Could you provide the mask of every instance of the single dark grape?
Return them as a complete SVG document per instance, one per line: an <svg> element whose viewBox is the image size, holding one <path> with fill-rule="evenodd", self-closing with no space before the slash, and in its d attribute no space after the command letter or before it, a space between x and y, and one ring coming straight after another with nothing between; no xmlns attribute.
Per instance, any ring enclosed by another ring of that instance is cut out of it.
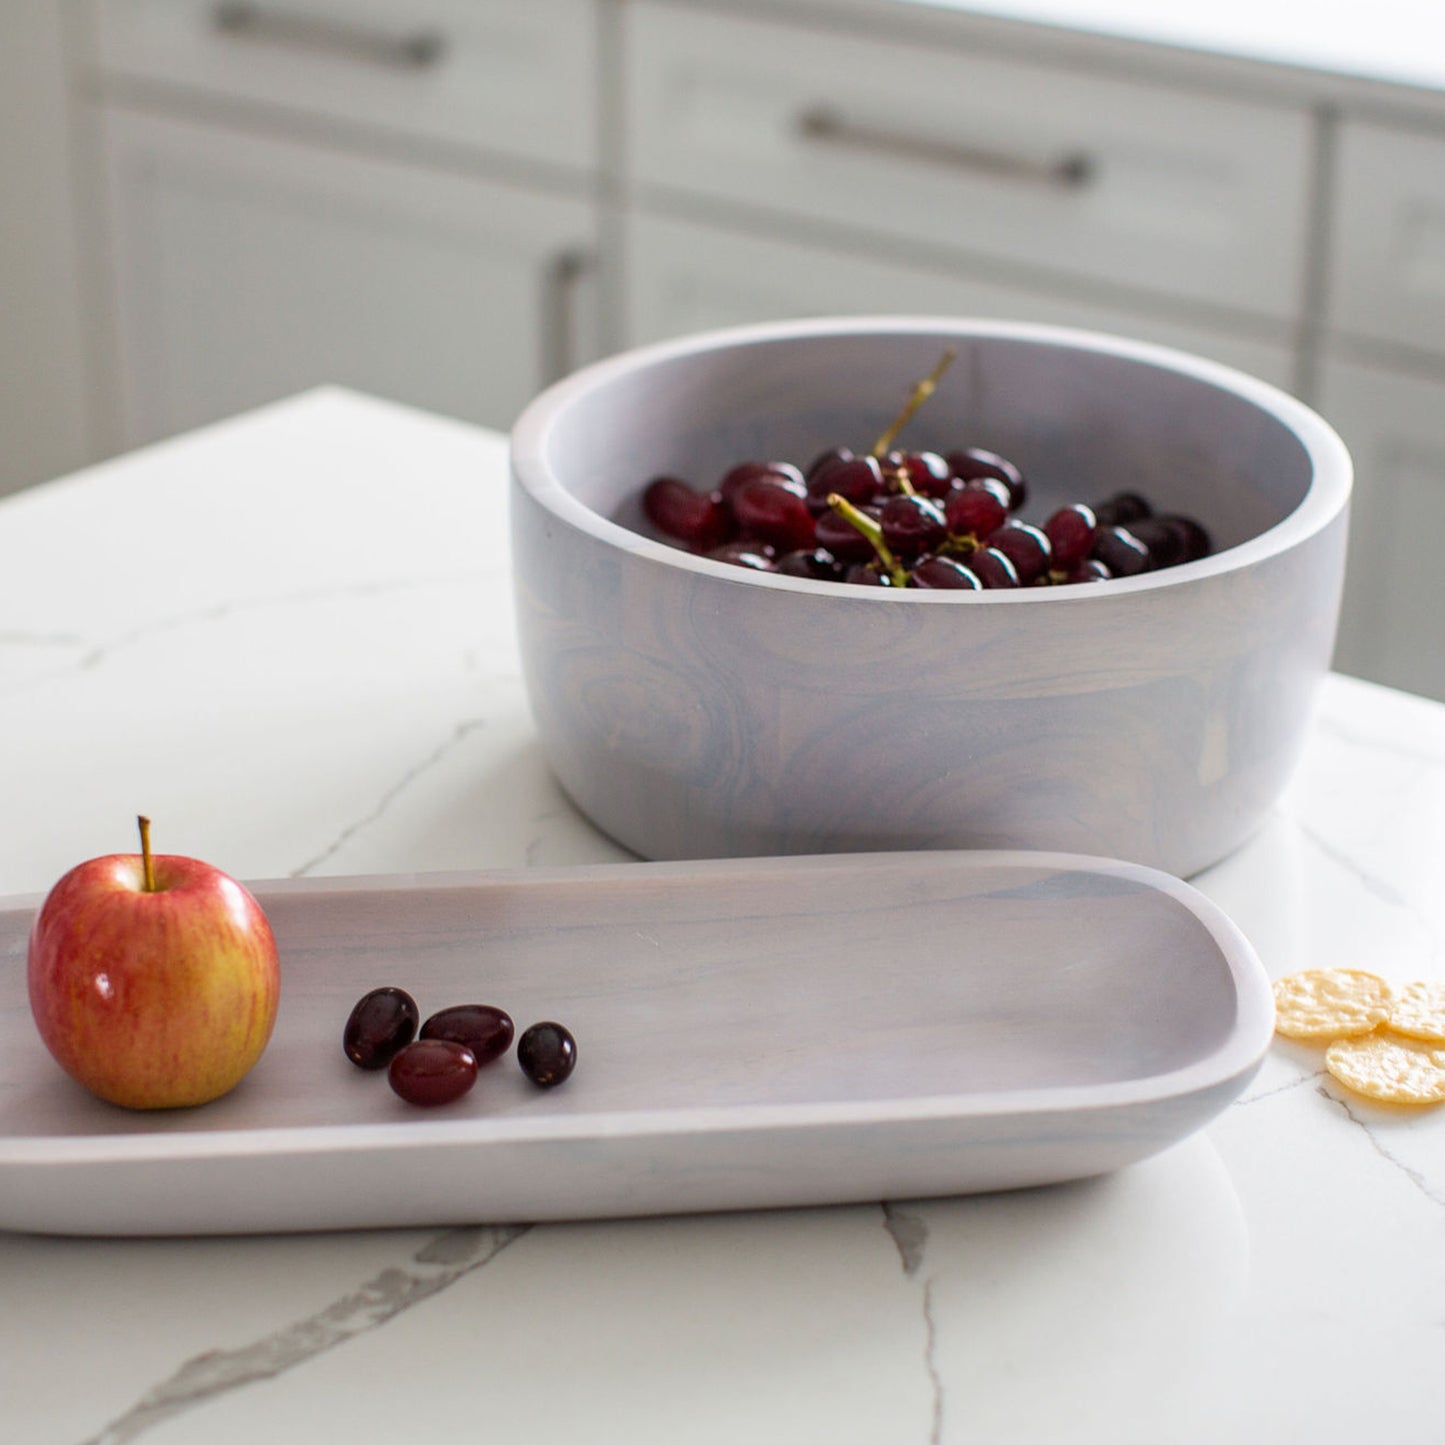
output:
<svg viewBox="0 0 1445 1445"><path fill-rule="evenodd" d="M1061 582L1070 584L1108 581L1113 575L1108 566L1097 558L1089 557L1080 561L1060 577L1054 574Z"/></svg>
<svg viewBox="0 0 1445 1445"><path fill-rule="evenodd" d="M1214 549L1212 537L1206 528L1193 517L1179 515L1171 517L1172 521L1182 528L1185 535L1185 561L1194 561L1211 554Z"/></svg>
<svg viewBox="0 0 1445 1445"><path fill-rule="evenodd" d="M867 506L881 492L886 490L878 460L871 456L856 457L848 454L818 468L810 473L807 484L808 496L815 510L826 509L828 495L835 493L858 506Z"/></svg>
<svg viewBox="0 0 1445 1445"><path fill-rule="evenodd" d="M923 496L905 494L891 497L881 509L879 520L885 545L900 559L910 559L932 551L943 541L946 534L944 513L937 503Z"/></svg>
<svg viewBox="0 0 1445 1445"><path fill-rule="evenodd" d="M989 546L985 546L968 553L964 560L970 571L975 575L986 590L1019 587L1020 578L1011 560L999 549Z"/></svg>
<svg viewBox="0 0 1445 1445"><path fill-rule="evenodd" d="M517 1057L522 1070L531 1081L542 1087L552 1087L565 1081L574 1070L577 1058L577 1047L572 1034L561 1024L549 1020L532 1025L523 1032L517 1043Z"/></svg>
<svg viewBox="0 0 1445 1445"><path fill-rule="evenodd" d="M1152 509L1148 501L1140 494L1130 491L1120 491L1092 506L1099 526L1127 526L1138 520L1151 516Z"/></svg>
<svg viewBox="0 0 1445 1445"><path fill-rule="evenodd" d="M1128 529L1122 526L1114 525L1100 527L1091 554L1106 565L1114 576L1121 577L1137 575L1149 570L1150 564L1147 547Z"/></svg>
<svg viewBox="0 0 1445 1445"><path fill-rule="evenodd" d="M450 1103L463 1096L474 1085L477 1075L477 1061L470 1049L459 1043L441 1039L422 1039L408 1044L392 1057L388 1069L388 1079L393 1090L403 1099L412 1104L429 1107Z"/></svg>
<svg viewBox="0 0 1445 1445"><path fill-rule="evenodd" d="M1066 573L1090 554L1098 527L1097 519L1091 508L1083 504L1074 504L1055 511L1045 523L1043 530L1049 541L1052 553L1052 568Z"/></svg>
<svg viewBox="0 0 1445 1445"><path fill-rule="evenodd" d="M883 460L882 468L885 474L895 477L901 474L917 494L937 499L942 498L949 490L953 480L952 473L945 459L936 452L895 452L888 454Z"/></svg>
<svg viewBox="0 0 1445 1445"><path fill-rule="evenodd" d="M908 579L908 586L922 589L943 590L980 590L982 585L977 576L965 565L948 557L931 556L922 559L911 569Z"/></svg>
<svg viewBox="0 0 1445 1445"><path fill-rule="evenodd" d="M473 1054L478 1067L485 1065L506 1052L514 1037L514 1022L505 1011L494 1006L478 1004L453 1005L431 1015L421 1026L419 1034L420 1039L440 1039L463 1045Z"/></svg>
<svg viewBox="0 0 1445 1445"><path fill-rule="evenodd" d="M746 483L757 480L767 481L802 498L808 495L803 475L796 466L789 463L770 461L753 461L740 464L730 469L724 476L718 487L718 494L730 505L734 503L737 493Z"/></svg>
<svg viewBox="0 0 1445 1445"><path fill-rule="evenodd" d="M875 555L873 545L851 523L830 508L817 516L814 526L814 538L817 546L826 550L840 563L866 562Z"/></svg>
<svg viewBox="0 0 1445 1445"><path fill-rule="evenodd" d="M1023 473L1014 463L995 453L981 448L966 448L947 453L946 460L953 475L965 482L983 478L993 478L1003 483L1008 489L1010 510L1017 510L1023 506L1027 497L1027 486Z"/></svg>
<svg viewBox="0 0 1445 1445"><path fill-rule="evenodd" d="M769 571L773 569L773 560L776 554L774 548L764 543L749 539L735 539L703 554L710 559L756 570Z"/></svg>
<svg viewBox="0 0 1445 1445"><path fill-rule="evenodd" d="M748 539L764 542L782 551L805 549L814 545L814 517L803 497L768 478L755 477L742 483L733 493L730 504L739 532Z"/></svg>
<svg viewBox="0 0 1445 1445"><path fill-rule="evenodd" d="M841 581L841 569L837 560L832 553L821 547L810 550L799 550L788 553L778 559L774 570L780 575L809 578L814 580Z"/></svg>
<svg viewBox="0 0 1445 1445"><path fill-rule="evenodd" d="M696 551L706 552L728 540L734 533L735 527L730 510L718 493L704 494L696 492L680 479L661 476L647 485L642 498L643 510L648 519L659 531Z"/></svg>
<svg viewBox="0 0 1445 1445"><path fill-rule="evenodd" d="M1210 539L1202 527L1192 519L1183 516L1168 514L1143 518L1130 524L1129 530L1148 550L1151 568L1158 569L1181 564L1208 555L1211 549Z"/></svg>
<svg viewBox="0 0 1445 1445"><path fill-rule="evenodd" d="M346 1023L343 1034L343 1046L346 1056L360 1068L374 1071L386 1067L394 1055L416 1035L419 1012L414 999L405 991L396 987L386 986L371 990L356 1003Z"/></svg>
<svg viewBox="0 0 1445 1445"><path fill-rule="evenodd" d="M1048 538L1040 528L1013 518L986 538L988 546L1004 553L1013 564L1021 585L1030 585L1049 571L1052 555Z"/></svg>
<svg viewBox="0 0 1445 1445"><path fill-rule="evenodd" d="M956 539L980 540L998 529L1007 520L1008 512L1006 497L1000 497L1001 487L986 485L982 482L971 482L958 487L949 493L943 504L948 535Z"/></svg>
<svg viewBox="0 0 1445 1445"><path fill-rule="evenodd" d="M810 484L816 474L824 468L836 462L853 460L855 454L851 449L845 446L830 448L817 455L809 465L805 473L805 480Z"/></svg>
<svg viewBox="0 0 1445 1445"><path fill-rule="evenodd" d="M844 575L844 581L851 585L874 587L890 587L894 584L889 574L881 569L880 564L875 563L855 563L848 568Z"/></svg>

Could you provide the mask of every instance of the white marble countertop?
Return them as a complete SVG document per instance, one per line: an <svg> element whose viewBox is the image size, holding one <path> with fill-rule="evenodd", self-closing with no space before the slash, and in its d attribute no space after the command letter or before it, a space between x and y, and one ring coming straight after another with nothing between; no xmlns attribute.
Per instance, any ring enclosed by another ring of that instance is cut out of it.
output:
<svg viewBox="0 0 1445 1445"><path fill-rule="evenodd" d="M1111 1178L1015 1195L608 1223L277 1237L127 1240L0 1235L0 1434L19 1445L457 1438L650 1442L1193 1442L1425 1437L1438 1416L1440 1300L1445 1294L1445 1112L1397 1113L1348 1097L1321 1075L1316 1051L1277 1045L1248 1091L1201 1134ZM510 628L503 438L342 392L323 390L0 503L0 894L39 893L81 857L130 849L134 814L148 812L166 849L201 856L244 878L626 861L571 810L549 779L529 722ZM1273 976L1304 966L1361 964L1402 980L1445 972L1445 706L1332 677L1298 778L1253 843L1194 882L1239 922Z"/></svg>

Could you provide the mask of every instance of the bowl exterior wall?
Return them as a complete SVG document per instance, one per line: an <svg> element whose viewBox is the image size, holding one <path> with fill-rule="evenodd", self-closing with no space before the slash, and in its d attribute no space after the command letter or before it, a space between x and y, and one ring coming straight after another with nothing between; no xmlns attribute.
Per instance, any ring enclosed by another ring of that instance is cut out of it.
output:
<svg viewBox="0 0 1445 1445"><path fill-rule="evenodd" d="M1186 877L1228 854L1255 830L1293 772L1317 685L1330 663L1343 576L1346 511L1297 545L1236 570L1189 577L1146 591L1089 586L1037 599L958 598L923 603L836 587L826 595L757 584L747 574L685 568L607 542L561 520L513 480L512 509L518 626L528 690L545 752L562 787L600 829L647 859L923 848L1035 848L1113 855Z"/></svg>

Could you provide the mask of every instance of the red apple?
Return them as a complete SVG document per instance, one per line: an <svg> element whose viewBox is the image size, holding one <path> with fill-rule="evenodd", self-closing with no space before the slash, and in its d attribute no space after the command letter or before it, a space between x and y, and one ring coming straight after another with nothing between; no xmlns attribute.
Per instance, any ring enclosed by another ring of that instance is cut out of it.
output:
<svg viewBox="0 0 1445 1445"><path fill-rule="evenodd" d="M194 858L150 854L148 820L141 819L142 854L105 856L82 863L62 877L47 896L34 921L28 947L29 1000L36 1024L51 1054L70 1075L102 1099L140 1110L207 1103L231 1090L259 1059L272 1033L279 999L278 953L270 925L252 894L225 873Z"/></svg>

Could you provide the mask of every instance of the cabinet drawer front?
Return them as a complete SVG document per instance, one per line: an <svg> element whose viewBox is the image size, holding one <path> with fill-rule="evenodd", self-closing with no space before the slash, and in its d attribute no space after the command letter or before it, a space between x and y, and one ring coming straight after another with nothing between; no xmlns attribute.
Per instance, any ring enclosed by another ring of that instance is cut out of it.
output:
<svg viewBox="0 0 1445 1445"><path fill-rule="evenodd" d="M1097 305L1066 294L1008 286L944 270L932 270L669 219L636 216L627 223L625 250L628 342L639 344L715 327L814 316L893 313L973 316L1071 326L1166 345L1230 365L1287 389L1292 383L1292 353L1282 341L1222 333L1153 313Z"/></svg>
<svg viewBox="0 0 1445 1445"><path fill-rule="evenodd" d="M638 185L671 195L710 198L930 248L944 247L1289 320L1299 311L1311 141L1309 116L1290 109L1190 95L1172 89L994 58L641 3L629 10L629 147Z"/></svg>
<svg viewBox="0 0 1445 1445"><path fill-rule="evenodd" d="M596 252L596 218L585 200L532 188L226 131L175 119L116 111L106 125L109 249L118 343L119 444L139 445L319 384L337 383L494 427L505 427L539 388L596 353L590 274L576 275L574 264Z"/></svg>
<svg viewBox="0 0 1445 1445"><path fill-rule="evenodd" d="M1445 354L1445 137L1415 134L1362 123L1347 124L1341 128L1332 285L1333 327L1367 339L1407 345Z"/></svg>
<svg viewBox="0 0 1445 1445"><path fill-rule="evenodd" d="M1356 469L1346 581L1335 667L1387 685L1445 700L1445 650L1440 641L1440 620L1445 604L1440 581L1439 539L1445 532L1445 384L1329 357L1322 368L1319 408L1349 446Z"/></svg>
<svg viewBox="0 0 1445 1445"><path fill-rule="evenodd" d="M105 75L182 86L199 94L281 107L288 110L575 167L590 167L596 161L596 34L592 0L400 0L91 0L94 60Z"/></svg>

